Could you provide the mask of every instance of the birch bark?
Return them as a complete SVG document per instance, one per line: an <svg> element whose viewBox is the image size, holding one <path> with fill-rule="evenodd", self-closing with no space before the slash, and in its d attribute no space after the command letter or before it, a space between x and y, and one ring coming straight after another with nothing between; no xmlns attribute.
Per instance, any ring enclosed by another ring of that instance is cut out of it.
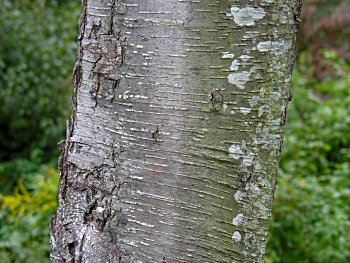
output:
<svg viewBox="0 0 350 263"><path fill-rule="evenodd" d="M289 88L295 55L295 39L299 22L300 0L83 0L78 40L79 46L74 74L75 94L72 117L67 128L67 138L61 145L60 168L59 207L51 225L51 262L263 262L272 202L276 181L276 175L282 144L287 105L291 97Z"/></svg>

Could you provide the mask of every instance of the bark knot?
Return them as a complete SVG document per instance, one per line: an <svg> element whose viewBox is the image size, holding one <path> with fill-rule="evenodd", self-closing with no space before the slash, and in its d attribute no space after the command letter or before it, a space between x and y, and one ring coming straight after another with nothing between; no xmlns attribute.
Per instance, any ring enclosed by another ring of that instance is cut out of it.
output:
<svg viewBox="0 0 350 263"><path fill-rule="evenodd" d="M208 103L210 110L215 111L220 111L223 106L223 96L220 91L221 90L216 89L211 91L208 96Z"/></svg>

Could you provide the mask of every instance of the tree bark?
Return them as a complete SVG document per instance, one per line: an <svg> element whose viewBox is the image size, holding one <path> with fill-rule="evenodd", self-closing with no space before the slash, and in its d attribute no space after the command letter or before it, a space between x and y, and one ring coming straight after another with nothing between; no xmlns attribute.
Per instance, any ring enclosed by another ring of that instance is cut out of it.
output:
<svg viewBox="0 0 350 263"><path fill-rule="evenodd" d="M272 202L276 181L276 172L281 152L287 105L291 97L289 88L295 56L295 43L301 0L106 0L83 0L78 43L77 61L74 73L75 96L72 117L67 128L67 139L62 143L59 165L60 172L59 207L51 225L51 262L263 262Z"/></svg>

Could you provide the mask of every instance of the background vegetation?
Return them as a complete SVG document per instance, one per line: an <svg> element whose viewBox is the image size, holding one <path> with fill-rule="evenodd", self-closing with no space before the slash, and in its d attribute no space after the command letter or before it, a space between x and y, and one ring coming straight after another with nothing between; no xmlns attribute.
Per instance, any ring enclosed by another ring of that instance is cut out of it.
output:
<svg viewBox="0 0 350 263"><path fill-rule="evenodd" d="M350 12L347 0L307 0L304 6L302 29L299 38L299 55L293 82L293 99L289 108L284 151L279 172L279 179L274 206L270 237L265 261L269 263L350 263L350 66ZM57 165L58 153L56 143L64 137L65 121L68 117L70 108L71 74L74 62L75 42L80 1L30 0L0 0L0 117L0 262L49 262L49 220L56 208L56 196L58 180Z"/></svg>
<svg viewBox="0 0 350 263"><path fill-rule="evenodd" d="M72 91L71 76L75 58L77 23L80 10L80 1L44 0L0 0L0 118L0 262L23 262L34 263L49 262L49 225L51 216L57 207L56 195L58 182L57 161L58 157L57 142L64 138L65 121L69 116L71 105L71 95Z"/></svg>

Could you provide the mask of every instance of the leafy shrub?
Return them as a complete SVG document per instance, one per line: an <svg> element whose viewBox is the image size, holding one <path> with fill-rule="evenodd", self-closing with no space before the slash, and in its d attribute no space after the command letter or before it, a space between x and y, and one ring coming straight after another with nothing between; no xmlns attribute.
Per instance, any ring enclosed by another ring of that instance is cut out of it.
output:
<svg viewBox="0 0 350 263"><path fill-rule="evenodd" d="M321 82L315 81L299 71L295 72L293 82L293 100L289 108L285 140L285 149L282 156L279 174L279 178L273 210L273 219L270 234L266 262L301 263L341 263L350 262L350 151L350 70L348 66L335 58L335 54L327 53L328 62L346 72L346 76L338 80L329 80Z"/></svg>
<svg viewBox="0 0 350 263"><path fill-rule="evenodd" d="M76 44L77 19L79 14L79 0L70 1L66 0L2 0L0 7L0 37L1 41L0 50L0 177L0 261L5 263L10 262L48 262L49 240L49 224L50 218L56 208L56 194L58 182L58 177L53 165L42 165L48 161L57 160L56 144L64 136L65 122L70 110L70 96L72 89L71 80Z"/></svg>
<svg viewBox="0 0 350 263"><path fill-rule="evenodd" d="M68 116L70 108L69 97L72 89L70 80L74 61L75 40L77 27L75 27L79 11L78 1L58 5L55 1L33 0L3 0L0 9L0 37L1 41L0 50L0 134L0 161L9 160L15 157L24 157L37 148L44 150L44 160L50 160L52 156L52 151L56 149L56 144L64 135L64 121Z"/></svg>
<svg viewBox="0 0 350 263"><path fill-rule="evenodd" d="M57 202L56 198L58 181L58 175L56 170L51 166L41 166L41 172L30 176L33 178L32 183L24 184L22 179L19 180L12 195L8 195L0 196L0 254L1 262L14 262L16 263L25 262L32 263L49 262L49 227L50 219L57 207Z"/></svg>
<svg viewBox="0 0 350 263"><path fill-rule="evenodd" d="M10 194L15 185L20 178L25 183L30 183L32 180L32 175L39 170L42 164L43 158L42 159L43 152L39 149L35 149L30 154L29 158L19 158L4 162L0 163L0 194Z"/></svg>

